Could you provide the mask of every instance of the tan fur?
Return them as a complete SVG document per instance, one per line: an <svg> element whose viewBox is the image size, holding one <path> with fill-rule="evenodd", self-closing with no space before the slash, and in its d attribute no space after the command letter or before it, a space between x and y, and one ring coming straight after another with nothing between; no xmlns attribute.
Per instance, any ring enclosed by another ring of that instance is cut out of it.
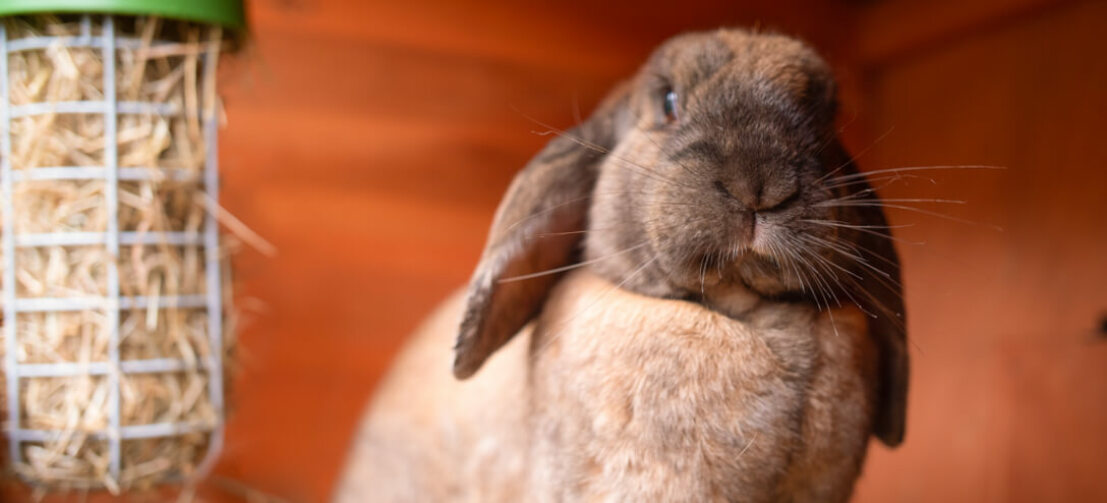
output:
<svg viewBox="0 0 1107 503"><path fill-rule="evenodd" d="M862 462L871 426L871 387L876 357L861 314L855 310L835 310L832 329L830 316L804 304L760 303L743 323L689 302L651 298L624 291L585 270L566 277L553 291L540 318L490 358L479 374L462 382L450 375L451 344L462 309L463 296L455 295L417 332L368 410L336 494L338 502L387 501L496 502L505 501L846 501Z"/></svg>

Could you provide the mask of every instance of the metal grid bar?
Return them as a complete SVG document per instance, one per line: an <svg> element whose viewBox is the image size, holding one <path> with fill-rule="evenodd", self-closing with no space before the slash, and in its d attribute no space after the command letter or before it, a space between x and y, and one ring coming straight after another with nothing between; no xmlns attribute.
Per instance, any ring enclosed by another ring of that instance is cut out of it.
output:
<svg viewBox="0 0 1107 503"><path fill-rule="evenodd" d="M204 228L206 265L205 263L208 327L212 354L223 356L222 286L219 235L216 214L219 197L218 158L218 124L216 94L214 89L204 89L202 94L208 102L204 103L204 119L205 156L204 179L205 190L212 204L206 213ZM209 372L209 392L216 419L224 417L223 374L222 365L213 365ZM214 78L206 78L216 73L222 33L217 27L203 58L204 66L204 77L201 81L208 85L214 85ZM200 466L209 469L222 449L224 429L223 421L219 420L211 435L205 460Z"/></svg>
<svg viewBox="0 0 1107 503"><path fill-rule="evenodd" d="M100 114L109 106L119 114L174 116L181 114L181 107L171 103L158 103L123 101L117 102L113 95L104 101L65 101L50 103L32 103L10 107L10 118L16 118L39 115L60 114ZM104 94L107 98L107 88ZM105 48L105 52L109 49Z"/></svg>
<svg viewBox="0 0 1107 503"><path fill-rule="evenodd" d="M203 432L212 430L212 425L204 423L161 423L124 426L120 428L119 436L123 439L142 439L174 436L196 432ZM72 435L74 432L69 432L50 430L38 430L21 429L10 432L12 438L19 442L36 441L47 441L56 439L65 435ZM95 438L111 437L101 431L79 432Z"/></svg>
<svg viewBox="0 0 1107 503"><path fill-rule="evenodd" d="M105 123L104 153L106 166L105 203L107 207L107 246L110 259L108 267L108 297L110 304L108 312L109 338L108 353L113 372L108 373L109 387L108 411L110 427L109 432L110 472L112 479L119 482L121 469L121 388L119 371L120 365L120 329L119 322L120 284L118 267L119 247L118 208L118 155L116 75L115 68L116 64L114 18L109 15L103 17L102 28L103 90L106 100L102 109Z"/></svg>
<svg viewBox="0 0 1107 503"><path fill-rule="evenodd" d="M12 175L14 182L46 180L81 180L102 179L106 178L106 168L91 166L78 166L66 167L38 167L29 169L13 170ZM200 174L190 170L178 168L140 167L120 167L117 171L119 181L173 180L171 181L187 181L200 179Z"/></svg>
<svg viewBox="0 0 1107 503"><path fill-rule="evenodd" d="M76 311L101 308L110 309L111 300L100 297L73 297L67 298L43 297L41 298L17 298L14 302L14 309L15 313L58 311ZM137 297L119 297L118 302L119 309L145 309L154 304L158 309L173 308L185 309L205 307L207 304L206 295L179 295L181 296Z"/></svg>
<svg viewBox="0 0 1107 503"><path fill-rule="evenodd" d="M80 22L80 28L81 36L78 40L85 45L90 46L94 43L98 43L99 39L92 39L91 22L91 18L87 15L82 15ZM36 39L39 40L45 39L51 43L57 43L57 40L48 40L55 37L29 37L20 40ZM14 52L19 52L18 45L14 47L9 46L9 51ZM31 49L34 47L28 47L25 49ZM61 37L65 39L70 37ZM66 46L70 48L74 46ZM18 40L12 42L18 42Z"/></svg>
<svg viewBox="0 0 1107 503"><path fill-rule="evenodd" d="M22 462L20 443L14 440L14 433L20 429L21 415L19 404L19 375L17 365L16 316L15 301L16 297L13 188L11 160L11 131L8 71L8 44L6 27L0 22L0 121L4 130L0 134L0 179L3 195L3 280L5 347L5 369L7 388L8 432L11 439L9 443L9 458L13 464Z"/></svg>
<svg viewBox="0 0 1107 503"><path fill-rule="evenodd" d="M107 237L101 232L67 232L65 233L48 233L22 234L15 236L15 247L74 246L80 246L103 245L107 244ZM119 233L119 244L124 246L139 245L154 245L185 246L200 245L204 243L203 234L195 232L139 232L127 231Z"/></svg>
<svg viewBox="0 0 1107 503"><path fill-rule="evenodd" d="M20 375L24 377L66 377L82 375L107 375L113 370L108 362L60 362L56 363L40 363L18 364ZM165 358L158 359L132 360L120 362L120 372L124 374L141 374L179 372L188 370L209 369L215 366L215 362L208 358L193 363L189 363L179 359Z"/></svg>

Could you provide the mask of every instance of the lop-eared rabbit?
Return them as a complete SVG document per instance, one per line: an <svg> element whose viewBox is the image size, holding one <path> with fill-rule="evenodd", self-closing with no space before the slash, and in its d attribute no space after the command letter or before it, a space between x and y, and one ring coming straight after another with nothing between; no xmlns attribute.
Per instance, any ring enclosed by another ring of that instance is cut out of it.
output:
<svg viewBox="0 0 1107 503"><path fill-rule="evenodd" d="M495 216L488 242L468 289L449 298L418 331L380 387L355 438L335 500L392 502L649 501L835 502L848 500L863 462L870 434L892 447L903 439L908 368L899 265L879 199L839 142L835 127L836 85L827 65L806 45L785 36L731 29L677 36L660 47L635 77L617 87L588 120L556 136L515 178Z"/></svg>

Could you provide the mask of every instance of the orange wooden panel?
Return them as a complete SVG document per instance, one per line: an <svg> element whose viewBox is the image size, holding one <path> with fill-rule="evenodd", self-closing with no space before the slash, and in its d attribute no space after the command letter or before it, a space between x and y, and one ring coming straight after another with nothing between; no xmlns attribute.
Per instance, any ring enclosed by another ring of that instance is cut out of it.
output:
<svg viewBox="0 0 1107 503"><path fill-rule="evenodd" d="M895 223L916 223L900 235L927 244L902 247L914 361L907 444L893 453L874 447L857 501L1099 501L1107 499L1107 481L1100 472L1107 464L1106 403L1107 341L1092 336L1107 307L1107 225L1107 172L1101 169L1107 148L1101 137L1103 113L1107 108L1107 60L1097 54L1107 23L1107 3L1073 1L1029 18L1017 18L887 63L872 71L867 115L873 135L891 130L862 164L874 169L909 165L988 164L1007 166L1005 172L953 171L935 173L936 185L920 179L887 187L884 195L894 197L939 197L967 200L967 205L926 206L974 222L1001 225L1002 231L901 212L892 215Z"/></svg>
<svg viewBox="0 0 1107 503"><path fill-rule="evenodd" d="M912 56L941 48L943 44L957 44L964 37L1008 23L1032 18L1066 3L1072 3L1080 0L977 0L970 2L958 0L933 0L929 1L893 1L873 2L871 6L859 12L856 46L858 58L869 65L888 63L894 64Z"/></svg>

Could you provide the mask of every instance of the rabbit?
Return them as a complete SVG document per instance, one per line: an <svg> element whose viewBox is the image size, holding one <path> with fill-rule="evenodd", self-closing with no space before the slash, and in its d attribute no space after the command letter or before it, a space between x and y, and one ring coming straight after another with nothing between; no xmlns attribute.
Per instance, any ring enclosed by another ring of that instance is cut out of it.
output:
<svg viewBox="0 0 1107 503"><path fill-rule="evenodd" d="M587 121L559 134L515 177L495 215L487 244L468 288L454 295L420 328L379 389L362 424L335 496L341 501L846 501L861 470L870 434L892 448L903 442L909 365L899 263L880 200L836 137L836 84L828 65L807 45L787 36L733 29L679 35L663 44L634 77L614 89ZM456 336L449 375L449 342Z"/></svg>

